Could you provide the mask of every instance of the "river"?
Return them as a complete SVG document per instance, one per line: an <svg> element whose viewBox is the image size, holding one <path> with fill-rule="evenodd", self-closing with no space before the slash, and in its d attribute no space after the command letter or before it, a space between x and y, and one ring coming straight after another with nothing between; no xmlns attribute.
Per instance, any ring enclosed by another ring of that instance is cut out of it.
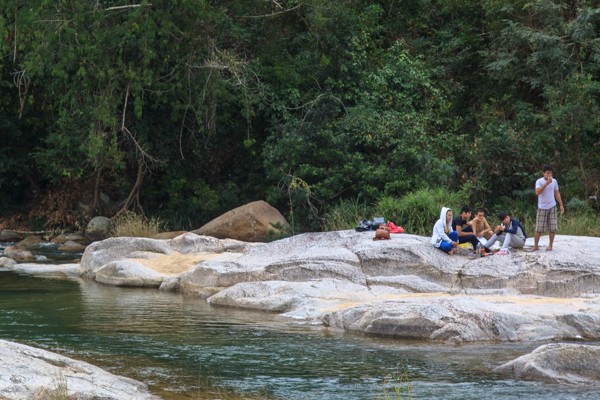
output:
<svg viewBox="0 0 600 400"><path fill-rule="evenodd" d="M113 373L126 376L148 383L152 392L166 399L303 399L310 400L385 399L384 380L390 377L396 378L387 384L388 394L395 387L405 390L410 382L412 399L553 399L600 399L600 389L516 381L490 373L492 368L532 350L540 344L453 345L424 343L351 334L292 322L276 315L212 307L202 300L151 289L109 287L81 280L39 278L0 271L0 338L43 348L97 365Z"/></svg>

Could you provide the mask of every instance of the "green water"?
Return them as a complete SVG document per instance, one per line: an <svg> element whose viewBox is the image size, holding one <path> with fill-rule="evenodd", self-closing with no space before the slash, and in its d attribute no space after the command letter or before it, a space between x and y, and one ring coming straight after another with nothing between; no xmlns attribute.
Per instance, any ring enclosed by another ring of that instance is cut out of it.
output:
<svg viewBox="0 0 600 400"><path fill-rule="evenodd" d="M455 346L418 343L347 334L293 323L271 314L243 312L224 308L212 308L203 301L150 289L133 289L110 287L83 281L45 279L0 272L0 338L40 347L95 364L111 372L146 382L154 393L166 399L207 399L228 398L341 400L354 399L383 399L383 378L402 369L413 387L413 399L600 399L600 388L565 386L513 381L490 373L493 367L530 351L538 345Z"/></svg>

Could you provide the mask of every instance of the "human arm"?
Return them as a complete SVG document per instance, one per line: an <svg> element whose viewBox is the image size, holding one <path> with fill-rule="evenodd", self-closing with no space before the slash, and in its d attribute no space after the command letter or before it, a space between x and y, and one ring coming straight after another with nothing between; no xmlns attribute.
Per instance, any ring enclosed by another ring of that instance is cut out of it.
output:
<svg viewBox="0 0 600 400"><path fill-rule="evenodd" d="M540 184L536 184L535 193L538 196L543 193L546 188L551 184L552 184L553 180L551 177L550 179L546 179L540 186Z"/></svg>
<svg viewBox="0 0 600 400"><path fill-rule="evenodd" d="M564 214L564 208L562 200L560 193L558 189L556 189L554 193L555 195L556 200L560 207L560 210L561 214Z"/></svg>

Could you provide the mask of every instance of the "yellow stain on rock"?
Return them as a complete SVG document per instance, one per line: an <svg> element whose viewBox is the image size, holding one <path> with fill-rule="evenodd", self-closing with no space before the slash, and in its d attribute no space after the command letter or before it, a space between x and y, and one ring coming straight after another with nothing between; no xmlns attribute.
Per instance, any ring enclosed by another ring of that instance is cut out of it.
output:
<svg viewBox="0 0 600 400"><path fill-rule="evenodd" d="M176 252L169 254L157 254L156 256L149 259L142 259L136 258L131 260L139 263L148 268L165 275L179 275L186 272L192 267L204 261L221 258L228 258L226 259L236 258L242 255L241 253L219 253L183 254Z"/></svg>
<svg viewBox="0 0 600 400"><path fill-rule="evenodd" d="M495 295L472 295L462 294L454 295L443 292L435 292L433 293L416 293L386 294L381 296L366 298L362 301L350 301L340 303L333 307L321 310L325 312L335 312L362 305L388 301L398 301L420 299L434 299L447 300L470 299L485 301L502 304L515 304L516 306L537 305L567 305L573 307L580 307L584 306L591 301L595 301L595 299L583 298L562 298L527 295L518 296L514 295L509 296ZM356 298L356 293L351 296ZM339 296L340 300L344 296Z"/></svg>

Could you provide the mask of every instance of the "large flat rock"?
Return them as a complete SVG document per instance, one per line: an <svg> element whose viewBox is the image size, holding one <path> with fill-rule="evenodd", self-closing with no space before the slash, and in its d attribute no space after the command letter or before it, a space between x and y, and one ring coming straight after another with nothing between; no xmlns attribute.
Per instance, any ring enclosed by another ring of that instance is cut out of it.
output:
<svg viewBox="0 0 600 400"><path fill-rule="evenodd" d="M187 233L168 240L125 238L111 238L88 246L81 261L81 274L104 284L157 287L207 299L213 305L275 312L297 320L344 330L411 339L465 343L600 338L600 238L557 236L552 252L517 250L508 255L477 258L446 254L430 245L430 238L406 234L392 235L391 240L372 241L373 232L338 231L302 234L270 243L255 244L219 239ZM542 238L542 248L548 238Z"/></svg>

